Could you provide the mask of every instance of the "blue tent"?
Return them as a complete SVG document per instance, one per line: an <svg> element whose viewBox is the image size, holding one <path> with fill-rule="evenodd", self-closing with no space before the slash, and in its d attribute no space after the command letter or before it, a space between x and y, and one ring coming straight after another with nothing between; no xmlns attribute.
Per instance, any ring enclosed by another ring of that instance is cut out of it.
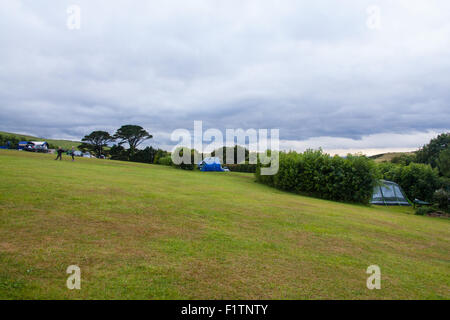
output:
<svg viewBox="0 0 450 320"><path fill-rule="evenodd" d="M28 144L29 146L30 142L31 141L20 141L18 144L18 149L21 150L25 149Z"/></svg>
<svg viewBox="0 0 450 320"><path fill-rule="evenodd" d="M209 158L205 158L202 162L199 163L200 170L203 171L219 171L223 172L224 170L221 166L220 159L216 157L207 157Z"/></svg>

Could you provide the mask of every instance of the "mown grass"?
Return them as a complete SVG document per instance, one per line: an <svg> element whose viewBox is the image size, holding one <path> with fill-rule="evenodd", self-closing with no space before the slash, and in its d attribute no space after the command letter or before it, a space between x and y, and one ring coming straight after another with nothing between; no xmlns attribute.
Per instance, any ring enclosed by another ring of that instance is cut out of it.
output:
<svg viewBox="0 0 450 320"><path fill-rule="evenodd" d="M161 166L93 159L54 161L53 156L0 149L0 298L5 299L332 299L449 299L450 244L449 220L412 215L409 208L369 207L331 202L286 193L255 183L252 175L235 173L208 173L184 171ZM379 265L382 273L382 290L366 289L367 267L373 264ZM81 290L67 290L66 285L66 268L73 263L81 268Z"/></svg>

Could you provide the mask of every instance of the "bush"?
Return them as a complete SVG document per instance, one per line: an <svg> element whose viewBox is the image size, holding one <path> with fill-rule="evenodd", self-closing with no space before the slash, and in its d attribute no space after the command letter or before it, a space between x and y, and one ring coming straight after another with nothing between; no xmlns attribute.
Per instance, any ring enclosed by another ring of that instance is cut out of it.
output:
<svg viewBox="0 0 450 320"><path fill-rule="evenodd" d="M436 190L433 196L434 203L436 203L439 209L443 210L447 212L449 212L448 211L450 192L447 191L443 189Z"/></svg>
<svg viewBox="0 0 450 320"><path fill-rule="evenodd" d="M24 137L21 141L20 139L14 136L0 134L0 146L5 146L9 148L10 149L17 149L18 147L18 143L23 140L25 140Z"/></svg>
<svg viewBox="0 0 450 320"><path fill-rule="evenodd" d="M425 164L411 163L407 166L388 163L382 163L378 165L380 174L383 179L395 182L401 186L410 200L418 199L430 202L433 200L433 194L435 190L442 186L442 182L436 169L432 169L430 165Z"/></svg>
<svg viewBox="0 0 450 320"><path fill-rule="evenodd" d="M440 153L450 147L450 133L444 133L439 135L435 138L431 140L428 144L422 147L416 154L416 161L420 163L429 164L434 168L438 165Z"/></svg>
<svg viewBox="0 0 450 320"><path fill-rule="evenodd" d="M277 174L272 176L260 176L261 165L258 165L255 175L259 182L273 186L279 189L316 196L321 198L340 201L363 203L367 204L370 200L376 183L378 178L375 163L371 160L362 156L347 156L347 158L342 158L338 156L332 157L319 151L309 150L301 154L294 152L285 153L281 152L279 156L279 170Z"/></svg>
<svg viewBox="0 0 450 320"><path fill-rule="evenodd" d="M415 214L418 215L422 215L420 216L426 215L434 210L430 207L418 207L417 209L416 207Z"/></svg>
<svg viewBox="0 0 450 320"><path fill-rule="evenodd" d="M147 148L141 150L137 150L134 154L130 155L129 160L130 161L134 162L149 163L153 163L156 152L155 148L149 147L145 147Z"/></svg>
<svg viewBox="0 0 450 320"><path fill-rule="evenodd" d="M172 166L173 164L172 160L170 155L168 156L164 156L166 157L159 158L157 164L165 165L168 166Z"/></svg>
<svg viewBox="0 0 450 320"><path fill-rule="evenodd" d="M110 159L113 160L118 160L127 161L129 160L129 156L128 152L123 146L117 145L113 145L110 149L109 154L110 152Z"/></svg>
<svg viewBox="0 0 450 320"><path fill-rule="evenodd" d="M231 171L236 172L240 172L255 173L257 165L255 164L230 164L225 166Z"/></svg>
<svg viewBox="0 0 450 320"><path fill-rule="evenodd" d="M172 164L174 167L179 168L185 170L192 170L196 167L195 162L195 157L196 153L198 156L198 152L194 149L190 149L185 147L179 147L173 151L176 155L178 152L178 154L183 160L183 156L185 153L190 154L190 159L186 162L188 163L183 162L179 164Z"/></svg>
<svg viewBox="0 0 450 320"><path fill-rule="evenodd" d="M401 154L401 155L393 157L391 161L392 163L399 164L408 165L411 163L416 162L416 155L414 154Z"/></svg>

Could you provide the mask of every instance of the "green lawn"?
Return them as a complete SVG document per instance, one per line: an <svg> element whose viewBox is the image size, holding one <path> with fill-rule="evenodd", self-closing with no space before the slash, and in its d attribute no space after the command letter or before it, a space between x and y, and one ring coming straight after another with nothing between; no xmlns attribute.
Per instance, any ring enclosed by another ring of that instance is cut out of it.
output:
<svg viewBox="0 0 450 320"><path fill-rule="evenodd" d="M412 215L409 208L366 207L332 202L286 193L255 183L252 175L233 173L208 173L184 171L161 166L93 159L54 161L54 156L6 150L0 150L0 299L309 299L450 299L450 220ZM81 290L67 290L66 285L66 267L77 264L81 269ZM374 264L380 266L382 274L381 290L366 289L367 267Z"/></svg>

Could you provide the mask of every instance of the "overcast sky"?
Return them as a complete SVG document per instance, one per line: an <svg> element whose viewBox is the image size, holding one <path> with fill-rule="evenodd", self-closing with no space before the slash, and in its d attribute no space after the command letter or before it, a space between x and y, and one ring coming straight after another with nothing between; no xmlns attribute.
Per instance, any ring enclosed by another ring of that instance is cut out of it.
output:
<svg viewBox="0 0 450 320"><path fill-rule="evenodd" d="M114 131L123 124L139 124L155 136L150 145L169 148L171 131L180 128L193 130L194 120L202 120L204 128L280 129L281 148L300 150L322 147L327 151L341 153L362 151L371 154L387 151L416 149L437 134L450 130L450 0L350 0L340 1L240 0L128 1L2 0L0 7L0 130L57 138L79 139L94 130ZM80 29L68 29L68 7L75 4L81 9Z"/></svg>

